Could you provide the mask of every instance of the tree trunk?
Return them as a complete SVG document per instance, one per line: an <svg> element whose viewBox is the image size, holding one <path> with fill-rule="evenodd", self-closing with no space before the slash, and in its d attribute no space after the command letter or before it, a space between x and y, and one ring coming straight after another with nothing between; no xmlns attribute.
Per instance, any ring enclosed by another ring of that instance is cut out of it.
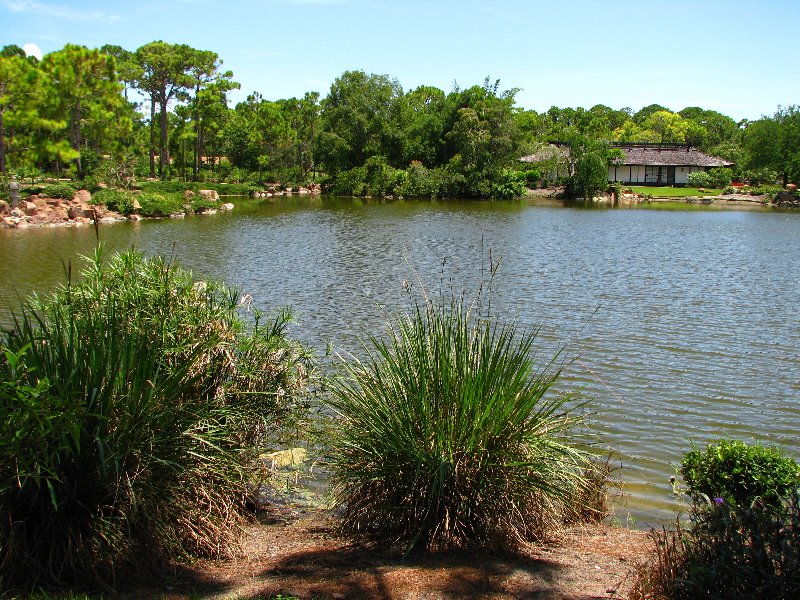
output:
<svg viewBox="0 0 800 600"><path fill-rule="evenodd" d="M5 132L3 120L3 115L0 111L0 173L5 173L6 169L6 159Z"/></svg>
<svg viewBox="0 0 800 600"><path fill-rule="evenodd" d="M72 135L73 149L78 152L78 156L76 159L76 172L79 180L84 180L84 174L80 152L81 152L82 138L81 140L80 113L81 109L80 100L76 104L75 110L73 114Z"/></svg>
<svg viewBox="0 0 800 600"><path fill-rule="evenodd" d="M200 168L200 152L201 142L200 138L201 132L199 113L197 106L197 98L199 91L199 84L195 88L195 110L193 115L195 128L195 141L193 149L193 180L196 181Z"/></svg>
<svg viewBox="0 0 800 600"><path fill-rule="evenodd" d="M160 118L160 150L159 175L162 180L166 178L169 167L168 133L167 124L168 126L167 115L167 105L166 94L163 93L160 104L161 111Z"/></svg>
<svg viewBox="0 0 800 600"><path fill-rule="evenodd" d="M150 177L155 178L155 97L151 95L151 108L150 131L150 148L149 152L150 164Z"/></svg>

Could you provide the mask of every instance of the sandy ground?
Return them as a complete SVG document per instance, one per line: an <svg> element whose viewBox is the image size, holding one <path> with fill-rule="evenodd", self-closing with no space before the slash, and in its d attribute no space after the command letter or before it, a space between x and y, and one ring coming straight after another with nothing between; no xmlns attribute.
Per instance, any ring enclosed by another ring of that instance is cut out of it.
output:
<svg viewBox="0 0 800 600"><path fill-rule="evenodd" d="M457 552L408 557L404 561L398 553L376 551L355 545L339 535L335 518L323 510L304 510L252 526L245 539L242 558L227 562L202 562L178 569L170 580L123 596L187 600L205 598L212 600L265 600L279 594L295 596L303 600L340 600L362 598L391 599L453 599L457 598L502 599L532 598L542 600L571 599L625 598L632 582L634 565L644 557L651 543L646 533L602 525L583 526L571 529L556 543L527 547L512 555Z"/></svg>

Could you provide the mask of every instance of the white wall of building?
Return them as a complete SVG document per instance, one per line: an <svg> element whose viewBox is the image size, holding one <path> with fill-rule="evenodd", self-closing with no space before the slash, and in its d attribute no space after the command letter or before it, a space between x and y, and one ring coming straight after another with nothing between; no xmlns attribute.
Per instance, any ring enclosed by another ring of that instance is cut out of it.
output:
<svg viewBox="0 0 800 600"><path fill-rule="evenodd" d="M645 166L639 165L625 165L621 166L610 166L608 170L608 181L621 181L627 183L645 183ZM691 166L675 166L675 184L686 184L689 172L707 170L703 167Z"/></svg>

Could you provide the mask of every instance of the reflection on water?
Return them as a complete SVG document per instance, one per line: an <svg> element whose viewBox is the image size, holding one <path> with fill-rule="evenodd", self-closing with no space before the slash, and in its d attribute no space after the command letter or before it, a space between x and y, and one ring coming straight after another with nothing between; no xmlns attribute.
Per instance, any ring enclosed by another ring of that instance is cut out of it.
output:
<svg viewBox="0 0 800 600"><path fill-rule="evenodd" d="M233 213L181 220L117 224L101 228L101 237L113 250L134 246L145 251L176 256L184 266L243 288L263 310L289 303L300 317L294 335L322 350L329 341L340 351L358 351L357 335L379 330L387 312L409 304L404 282L413 292L475 291L487 277L488 252L501 265L493 282L492 311L527 326L542 325L540 337L545 358L567 341L577 358L568 368L562 388L579 388L594 399L594 426L604 446L618 450L627 497L626 508L643 524L654 524L673 515L668 478L692 441L701 444L719 435L765 439L794 451L800 424L800 326L795 314L800 288L800 214L760 212L614 210L596 211L530 206L523 203L435 202L364 203L360 201L305 199L274 202L242 201ZM48 290L63 278L63 264L94 248L93 229L0 230L0 301L7 308L19 294Z"/></svg>

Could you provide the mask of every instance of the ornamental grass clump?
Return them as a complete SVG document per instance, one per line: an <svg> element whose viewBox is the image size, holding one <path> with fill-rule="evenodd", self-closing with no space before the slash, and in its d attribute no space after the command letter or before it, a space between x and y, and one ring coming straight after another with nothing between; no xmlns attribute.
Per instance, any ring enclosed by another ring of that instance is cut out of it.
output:
<svg viewBox="0 0 800 600"><path fill-rule="evenodd" d="M245 505L257 467L258 447L273 439L300 402L309 368L307 352L285 338L285 315L268 325L246 323L238 312L239 294L221 284L194 280L191 274L171 263L129 252L105 260L99 250L77 284L68 284L48 298L34 298L19 313L11 330L0 339L0 590L80 584L110 588L121 568L162 566L177 558L232 556L247 517Z"/></svg>
<svg viewBox="0 0 800 600"><path fill-rule="evenodd" d="M346 368L349 376L334 385L333 408L340 418L331 447L335 499L342 512L345 530L405 549L491 548L508 549L527 539L546 536L577 511L575 504L586 484L585 471L590 463L588 454L576 444L575 430L582 418L574 397L553 391L561 371L554 360L538 366L531 357L537 332L520 333L515 327L476 317L462 301L441 305L429 302L390 323L388 339L368 338L365 360L348 362Z"/></svg>

